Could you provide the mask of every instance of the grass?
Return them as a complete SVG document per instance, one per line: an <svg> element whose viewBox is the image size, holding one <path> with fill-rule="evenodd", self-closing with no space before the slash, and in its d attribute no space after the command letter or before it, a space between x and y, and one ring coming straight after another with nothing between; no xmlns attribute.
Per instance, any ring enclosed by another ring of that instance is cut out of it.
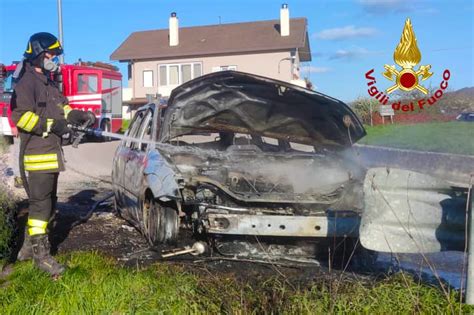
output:
<svg viewBox="0 0 474 315"><path fill-rule="evenodd" d="M406 125L394 124L374 126L366 126L367 135L357 143L371 145L393 147L397 148L450 153L472 155L474 155L474 123L453 121L455 122L421 123L423 124Z"/></svg>
<svg viewBox="0 0 474 315"><path fill-rule="evenodd" d="M13 230L13 214L12 210L15 206L13 201L0 189L0 260L6 257L9 253L9 248L10 244L9 244Z"/></svg>
<svg viewBox="0 0 474 315"><path fill-rule="evenodd" d="M185 298L194 288L193 277L182 272L178 269L171 269L166 267L141 270L128 269L116 267L112 260L91 252L89 253L76 253L61 257L62 262L68 261L69 271L55 283L46 275L36 270L31 262L19 264L7 285L0 293L0 306L4 314L10 313L17 314L33 313L38 314L117 314L138 312L143 313L153 313L158 311L166 313L182 313L193 308Z"/></svg>
<svg viewBox="0 0 474 315"><path fill-rule="evenodd" d="M123 119L122 121L122 125L120 131L121 133L125 133L125 130L126 132L129 126L130 122L130 120L128 119Z"/></svg>
<svg viewBox="0 0 474 315"><path fill-rule="evenodd" d="M143 314L158 313L182 314L195 313L240 313L245 314L268 313L309 314L320 313L453 313L473 311L474 309L458 303L459 297L457 291L450 291L446 297L438 288L418 283L408 276L400 274L369 284L354 281L330 280L322 280L308 288L296 288L275 277L264 282L250 285L238 281L231 277L217 277L212 275L194 274L178 266L159 263L146 268L127 268L118 266L113 260L95 252L78 252L58 257L61 261L68 264L69 269L59 280L53 281L43 273L37 271L31 262L18 263L14 272L2 285L0 292L0 306L3 314L23 314L27 313L42 314L112 314L135 313Z"/></svg>

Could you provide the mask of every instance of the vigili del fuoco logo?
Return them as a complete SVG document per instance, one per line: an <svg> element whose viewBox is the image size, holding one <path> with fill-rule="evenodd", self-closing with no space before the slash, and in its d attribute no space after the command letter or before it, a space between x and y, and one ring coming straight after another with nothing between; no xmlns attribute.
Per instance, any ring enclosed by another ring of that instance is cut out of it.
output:
<svg viewBox="0 0 474 315"><path fill-rule="evenodd" d="M387 88L385 92L379 90L376 86L376 80L374 76L374 69L372 69L365 74L367 81L368 89L368 93L371 97L376 99L383 105L387 105L389 101L389 95L393 92L397 90L408 92L416 89L424 94L429 94L427 89L422 83L433 75L430 64L420 65L417 69L416 66L421 62L421 53L418 47L416 37L409 17L405 23L400 41L394 52L393 57L395 63L402 68L400 70L394 65L385 64L384 69L383 76L394 83L394 84ZM408 104L401 104L401 101L392 103L391 106L393 110L414 111L415 108L424 109L426 105L430 106L443 96L443 92L448 86L448 81L450 78L450 71L446 69L443 73L441 82L438 89L428 98L412 101Z"/></svg>

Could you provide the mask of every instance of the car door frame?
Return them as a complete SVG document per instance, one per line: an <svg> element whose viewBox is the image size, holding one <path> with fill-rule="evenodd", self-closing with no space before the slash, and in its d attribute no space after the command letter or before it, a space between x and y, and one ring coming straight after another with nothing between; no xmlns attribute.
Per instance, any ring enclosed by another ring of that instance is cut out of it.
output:
<svg viewBox="0 0 474 315"><path fill-rule="evenodd" d="M128 150L128 156L125 164L124 179L124 184L129 204L129 211L134 220L141 222L142 215L140 206L142 195L144 191L143 183L145 182L145 177L144 170L146 166L147 155L151 147L149 144L144 150L142 141L146 133L147 125L151 122L151 141L155 141L154 128L155 108L152 104L139 111L145 113L143 118L137 131L137 137L141 141L136 141L135 145L132 143Z"/></svg>
<svg viewBox="0 0 474 315"><path fill-rule="evenodd" d="M133 209L129 206L133 204L131 201L131 196L128 185L128 181L126 181L126 169L127 163L131 156L131 143L128 139L123 139L118 147L114 158L112 176L117 208L119 208L121 215L131 220L134 220ZM134 128L140 128L142 121L138 121L138 119L144 120L143 118L139 118L138 114L145 112L150 106L145 106L138 109L133 117L129 128L125 134L125 136L133 137Z"/></svg>

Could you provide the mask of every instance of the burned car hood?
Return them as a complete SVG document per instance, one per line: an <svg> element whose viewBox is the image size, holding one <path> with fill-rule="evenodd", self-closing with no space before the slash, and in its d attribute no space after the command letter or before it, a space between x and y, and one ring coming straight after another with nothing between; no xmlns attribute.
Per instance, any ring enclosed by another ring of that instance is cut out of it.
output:
<svg viewBox="0 0 474 315"><path fill-rule="evenodd" d="M212 130L251 134L263 136L316 146L331 147L346 147L357 141L366 134L362 124L352 110L343 102L325 95L284 82L251 74L233 71L224 71L205 75L184 84L173 90L168 102L168 107L165 114L160 140L164 142L196 130Z"/></svg>

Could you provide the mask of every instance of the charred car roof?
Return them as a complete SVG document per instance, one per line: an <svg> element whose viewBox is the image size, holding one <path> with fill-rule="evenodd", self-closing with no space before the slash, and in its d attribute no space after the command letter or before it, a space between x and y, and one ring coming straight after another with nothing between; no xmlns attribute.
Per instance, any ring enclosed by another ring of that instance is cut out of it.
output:
<svg viewBox="0 0 474 315"><path fill-rule="evenodd" d="M188 134L197 130L210 131L223 131L252 134L316 146L339 147L345 147L365 136L366 132L358 118L346 104L329 96L280 81L251 74L234 71L223 71L205 75L184 84L174 89L169 99L160 140L167 141L181 135Z"/></svg>

